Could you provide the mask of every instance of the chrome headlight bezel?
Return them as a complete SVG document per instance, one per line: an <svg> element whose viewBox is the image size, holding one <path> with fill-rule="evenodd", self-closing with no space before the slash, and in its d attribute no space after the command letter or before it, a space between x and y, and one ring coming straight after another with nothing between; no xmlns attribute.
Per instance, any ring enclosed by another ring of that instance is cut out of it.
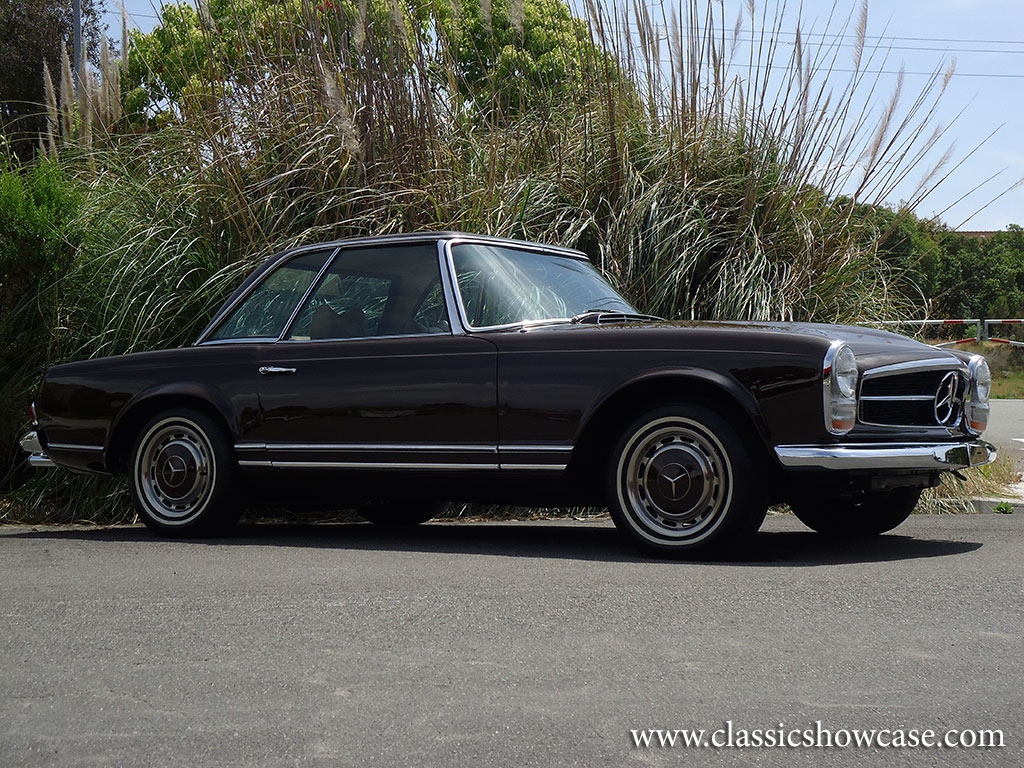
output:
<svg viewBox="0 0 1024 768"><path fill-rule="evenodd" d="M968 362L968 389L964 404L964 428L973 435L981 435L987 427L989 418L991 387L992 380L990 370L986 360L981 355L973 355Z"/></svg>
<svg viewBox="0 0 1024 768"><path fill-rule="evenodd" d="M822 368L823 374L823 392L824 422L826 430L832 435L844 435L851 431L856 424L857 402L857 391L859 379L859 372L853 351L845 342L837 340L832 342L824 357Z"/></svg>

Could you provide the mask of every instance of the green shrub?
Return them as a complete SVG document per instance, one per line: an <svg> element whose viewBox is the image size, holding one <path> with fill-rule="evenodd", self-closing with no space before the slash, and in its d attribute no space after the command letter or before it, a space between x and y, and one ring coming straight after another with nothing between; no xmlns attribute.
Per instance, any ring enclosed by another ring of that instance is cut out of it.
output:
<svg viewBox="0 0 1024 768"><path fill-rule="evenodd" d="M58 163L42 160L23 169L12 165L0 169L0 371L0 490L8 488L23 476L24 464L17 440L28 421L27 409L34 389L49 359L49 346L59 320L60 295L55 287L58 277L72 261L78 241L75 219L82 196Z"/></svg>

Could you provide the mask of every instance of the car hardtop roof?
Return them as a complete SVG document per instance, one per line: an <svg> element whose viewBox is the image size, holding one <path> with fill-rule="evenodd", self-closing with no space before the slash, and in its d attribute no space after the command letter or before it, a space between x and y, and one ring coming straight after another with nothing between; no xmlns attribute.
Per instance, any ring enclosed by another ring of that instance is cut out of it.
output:
<svg viewBox="0 0 1024 768"><path fill-rule="evenodd" d="M542 249L556 254L589 261L587 256L584 252L574 249L542 243L455 231L420 231L416 232L383 235L354 237L309 244L285 250L269 258L267 262L276 262L283 257L314 249L329 247L347 247L363 245L375 245L421 241L454 240L467 240L498 245L525 246L535 249Z"/></svg>
<svg viewBox="0 0 1024 768"><path fill-rule="evenodd" d="M278 256L288 255L314 248L383 245L389 243L414 243L418 241L461 240L507 246L526 246L530 248L538 248L574 258L590 260L584 252L572 248L509 238L498 238L489 234L477 234L444 229L437 231L427 230L412 232L400 232L393 234L374 234L359 238L346 238L301 246L282 252Z"/></svg>
<svg viewBox="0 0 1024 768"><path fill-rule="evenodd" d="M589 262L585 253L573 249L533 242L453 231L421 231L417 232L348 238L308 244L280 251L268 257L248 275L228 298L199 337L199 341L203 340L233 306L237 299L248 292L252 285L262 280L280 265L299 254L320 249L366 245L381 245L391 243L450 241L463 240L500 245L517 246L543 250L553 254Z"/></svg>

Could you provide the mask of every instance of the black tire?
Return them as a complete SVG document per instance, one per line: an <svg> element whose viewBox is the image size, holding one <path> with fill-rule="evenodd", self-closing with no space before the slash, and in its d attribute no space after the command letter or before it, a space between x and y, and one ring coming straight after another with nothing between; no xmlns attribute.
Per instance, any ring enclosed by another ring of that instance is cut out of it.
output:
<svg viewBox="0 0 1024 768"><path fill-rule="evenodd" d="M357 507L357 512L367 521L381 527L398 528L407 528L416 526L428 521L440 514L443 505L439 503L381 501L365 503Z"/></svg>
<svg viewBox="0 0 1024 768"><path fill-rule="evenodd" d="M887 491L868 492L860 497L840 500L803 497L790 500L790 506L797 518L811 529L823 534L851 536L875 536L891 530L903 523L912 513L920 498L921 488L906 487Z"/></svg>
<svg viewBox="0 0 1024 768"><path fill-rule="evenodd" d="M149 529L164 536L194 537L219 535L231 528L241 515L242 507L238 498L238 467L232 446L220 425L203 412L182 408L164 412L150 419L141 430L132 448L127 469L131 496L138 515Z"/></svg>
<svg viewBox="0 0 1024 768"><path fill-rule="evenodd" d="M682 404L655 408L632 421L614 447L609 460L607 495L613 521L619 530L643 550L664 555L688 555L711 552L722 554L744 548L763 522L768 502L761 490L762 470L750 447L730 421L708 406Z"/></svg>

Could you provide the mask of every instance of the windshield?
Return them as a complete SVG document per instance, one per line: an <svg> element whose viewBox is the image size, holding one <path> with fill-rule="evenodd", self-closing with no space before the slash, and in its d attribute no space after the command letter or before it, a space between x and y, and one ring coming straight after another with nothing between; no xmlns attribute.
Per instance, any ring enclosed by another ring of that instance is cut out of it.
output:
<svg viewBox="0 0 1024 768"><path fill-rule="evenodd" d="M581 260L511 247L464 243L451 247L453 266L467 321L472 328L482 328L538 321L568 319L592 310L607 310L615 312L636 313L635 309L612 288L589 263Z"/></svg>

